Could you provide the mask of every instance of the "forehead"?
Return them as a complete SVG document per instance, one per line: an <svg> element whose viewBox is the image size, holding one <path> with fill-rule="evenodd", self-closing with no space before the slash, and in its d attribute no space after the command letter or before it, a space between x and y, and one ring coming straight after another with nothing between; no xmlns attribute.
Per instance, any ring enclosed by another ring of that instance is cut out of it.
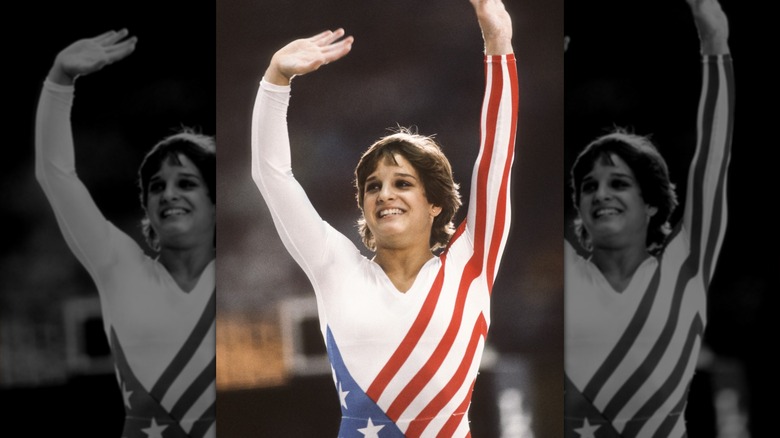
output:
<svg viewBox="0 0 780 438"><path fill-rule="evenodd" d="M164 157L157 171L152 175L152 179L181 174L189 175L193 175L198 177L202 177L200 170L198 168L188 156L182 153L177 153L175 154L169 154Z"/></svg>
<svg viewBox="0 0 780 438"><path fill-rule="evenodd" d="M375 178L382 174L388 174L403 173L411 175L416 178L418 176L417 171L411 163L402 155L398 153L394 153L392 156L386 155L379 159L373 171L369 174L368 179Z"/></svg>
<svg viewBox="0 0 780 438"><path fill-rule="evenodd" d="M633 178L634 174L629 165L618 155L614 153L607 154L601 154L595 159L589 172L585 175L584 179L594 178L600 176L625 175Z"/></svg>

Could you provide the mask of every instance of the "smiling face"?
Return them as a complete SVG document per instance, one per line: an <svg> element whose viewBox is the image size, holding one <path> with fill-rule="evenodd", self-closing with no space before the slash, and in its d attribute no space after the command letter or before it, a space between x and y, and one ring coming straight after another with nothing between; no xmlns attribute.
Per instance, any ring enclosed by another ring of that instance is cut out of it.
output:
<svg viewBox="0 0 780 438"><path fill-rule="evenodd" d="M638 245L645 246L650 219L658 209L645 203L638 183L631 168L617 154L610 154L610 160L597 159L590 172L586 174L581 183L578 209L581 220L589 236L593 248L616 248L627 245Z"/></svg>
<svg viewBox="0 0 780 438"><path fill-rule="evenodd" d="M434 218L441 212L441 208L430 203L426 196L423 184L416 169L400 154L394 154L395 164L388 158L379 161L375 170L367 177L364 185L363 206L363 214L366 224L374 237L377 249L384 248L400 248L410 245L423 245L428 248Z"/></svg>
<svg viewBox="0 0 780 438"><path fill-rule="evenodd" d="M215 230L215 205L209 195L208 187L196 165L184 154L177 154L178 163L171 157L165 159L156 173L149 179L146 211L149 222L159 240L159 247L178 247L206 242L213 242Z"/></svg>

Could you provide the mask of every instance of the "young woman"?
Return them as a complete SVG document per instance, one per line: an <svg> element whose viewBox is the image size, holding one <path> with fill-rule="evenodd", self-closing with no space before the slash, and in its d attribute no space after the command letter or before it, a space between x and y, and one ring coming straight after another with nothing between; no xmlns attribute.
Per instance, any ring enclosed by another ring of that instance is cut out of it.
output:
<svg viewBox="0 0 780 438"><path fill-rule="evenodd" d="M481 148L474 172L468 213L465 222L455 229L451 223L460 201L448 162L433 139L402 130L377 141L362 157L355 173L358 204L363 212L359 224L364 244L376 254L372 259L365 258L349 239L321 220L292 174L286 116L292 78L315 70L348 54L354 41L341 29L292 42L275 53L261 82L253 114L252 143L252 177L268 205L285 246L311 280L316 293L321 330L326 343L342 410L339 436L468 436L468 409L489 323L490 294L508 232L511 219L508 188L513 157L517 112L517 76L511 41L511 20L500 0L472 0L485 42L486 91L481 122ZM438 257L432 251L445 247Z"/></svg>
<svg viewBox="0 0 780 438"><path fill-rule="evenodd" d="M215 410L215 146L213 138L186 130L163 139L149 151L139 169L140 198L145 214L143 221L144 234L157 257L150 258L135 241L104 218L76 173L72 132L69 120L76 79L129 56L135 50L136 38L121 30L74 42L58 54L43 85L36 117L36 176L50 203L67 244L92 277L99 292L105 332L109 340L126 413L123 437L169 436L174 437L216 437Z"/></svg>
<svg viewBox="0 0 780 438"><path fill-rule="evenodd" d="M683 218L672 228L668 221L678 202L664 160L649 139L619 130L596 139L580 153L571 171L574 204L578 213L576 224L582 255L577 254L574 242L566 242L565 277L565 431L567 437L591 436L614 437L652 436L677 437L686 436L684 410L706 323L706 296L726 227L726 177L732 136L734 83L728 44L728 20L716 0L688 0L700 36L703 79L697 127L696 153L689 171Z"/></svg>

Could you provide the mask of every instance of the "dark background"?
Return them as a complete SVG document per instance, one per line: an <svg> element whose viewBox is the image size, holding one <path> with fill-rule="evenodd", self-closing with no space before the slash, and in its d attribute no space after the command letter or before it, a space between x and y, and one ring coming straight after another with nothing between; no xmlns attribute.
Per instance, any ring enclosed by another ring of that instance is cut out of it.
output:
<svg viewBox="0 0 780 438"><path fill-rule="evenodd" d="M5 15L4 45L5 123L3 157L0 161L0 187L4 232L0 237L0 404L5 424L18 424L26 437L74 433L84 436L119 436L124 413L112 368L103 366L107 346L99 321L85 321L83 354L94 362L93 366L75 369L65 359L69 341L64 332L69 323L63 312L66 303L75 298L97 298L95 285L64 243L48 203L34 177L34 117L41 86L57 52L74 41L125 27L140 39L133 55L92 75L78 78L72 119L76 146L77 171L105 216L144 245L140 227L142 213L136 188L136 171L145 152L160 139L184 125L215 135L215 25L213 1L141 1L117 3L90 1L62 2L21 2Z"/></svg>
<svg viewBox="0 0 780 438"><path fill-rule="evenodd" d="M701 364L692 386L688 411L689 436L714 436L713 414L716 388L721 385L738 387L740 408L749 413L753 436L765 436L770 418L769 384L777 363L768 359L771 348L767 341L778 286L776 273L779 263L772 205L777 184L773 174L776 168L774 127L777 110L769 94L776 75L767 65L774 45L768 34L769 16L744 2L721 0L730 24L730 44L736 80L736 105L732 154L728 182L728 226L716 272L709 293L709 313ZM567 1L565 7L566 34L572 37L565 59L565 168L569 169L577 153L588 143L614 126L623 126L643 135L650 135L668 163L681 203L684 199L687 170L694 151L696 114L701 84L698 37L690 10L684 1L629 2L609 0L593 2ZM570 232L573 212L566 174L566 231Z"/></svg>
<svg viewBox="0 0 780 438"><path fill-rule="evenodd" d="M263 200L250 178L250 118L258 84L274 52L292 40L343 26L356 40L349 56L294 81L289 115L294 173L322 217L361 247L354 224L359 216L352 186L353 170L361 153L390 127L415 125L421 134L435 134L451 162L466 199L479 139L478 121L484 84L481 34L471 5L466 0L394 1L221 1L217 2L217 128L220 136L218 238L219 315L237 320L277 321L277 307L285 298L314 296L307 279L280 243ZM561 1L506 1L515 28L514 43L520 75L520 118L512 188L513 226L493 294L492 321L487 342L510 366L515 365L527 379L520 387L532 430L539 437L560 435L562 412L562 230L563 58L562 48L563 14ZM329 373L318 377L289 376L282 386L226 390L219 393L220 437L258 435L336 436L340 414L335 390ZM496 391L505 384L485 370L478 380L471 409L474 437L497 436ZM259 356L254 366L265 367L273 358ZM232 366L221 362L217 368Z"/></svg>

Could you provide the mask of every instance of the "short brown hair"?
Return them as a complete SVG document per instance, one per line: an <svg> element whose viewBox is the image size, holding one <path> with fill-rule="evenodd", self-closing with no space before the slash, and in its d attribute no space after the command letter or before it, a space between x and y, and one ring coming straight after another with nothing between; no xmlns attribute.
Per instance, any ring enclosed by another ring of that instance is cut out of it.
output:
<svg viewBox="0 0 780 438"><path fill-rule="evenodd" d="M167 160L180 165L178 155L181 154L188 157L199 170L207 187L209 196L212 202L216 203L215 177L216 165L216 145L213 137L198 133L190 128L184 128L177 132L164 138L151 148L144 158L138 170L138 180L139 196L144 212L147 206L149 181L155 173L159 171L163 163ZM149 218L145 216L142 220L142 230L147 243L153 250L158 251L159 247L158 237L150 224Z"/></svg>
<svg viewBox="0 0 780 438"><path fill-rule="evenodd" d="M371 145L361 158L355 170L355 183L357 203L362 213L366 178L375 171L380 161L387 159L396 164L395 153L403 156L419 174L426 198L432 204L441 208L441 213L434 218L429 244L432 250L446 246L455 230L452 221L461 204L459 186L454 180L450 163L433 137L420 135L407 128L400 128L399 131L381 138ZM374 238L366 223L364 214L358 221L358 227L363 243L373 252L376 248Z"/></svg>
<svg viewBox="0 0 780 438"><path fill-rule="evenodd" d="M571 184L574 205L578 210L581 192L581 184L584 178L593 168L596 162L600 160L605 163L612 164L611 154L615 154L623 160L633 172L639 185L641 195L645 203L656 208L658 212L651 218L648 228L646 244L649 251L655 255L661 251L671 230L669 220L678 203L674 185L670 180L667 164L649 137L633 134L621 128L617 129L594 140L579 154L571 170ZM576 232L581 245L590 251L590 237L579 216L575 221Z"/></svg>

